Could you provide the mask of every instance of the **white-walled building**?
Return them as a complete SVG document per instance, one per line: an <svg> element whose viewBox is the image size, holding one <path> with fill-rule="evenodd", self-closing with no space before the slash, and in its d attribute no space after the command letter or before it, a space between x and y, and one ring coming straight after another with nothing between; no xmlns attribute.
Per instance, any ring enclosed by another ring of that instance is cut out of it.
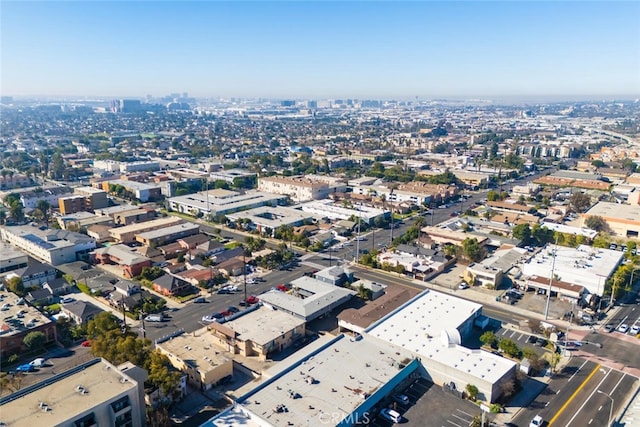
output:
<svg viewBox="0 0 640 427"><path fill-rule="evenodd" d="M214 189L207 192L200 192L183 196L179 196L168 199L168 203L171 210L195 216L212 216L227 215L236 212L268 205L275 206L282 204L286 201L286 196L272 194L255 191L249 191L242 193L234 191L219 189Z"/></svg>
<svg viewBox="0 0 640 427"><path fill-rule="evenodd" d="M358 204L348 207L336 203L329 199L309 202L302 204L301 207L302 211L306 212L318 218L328 218L332 220L346 220L352 217L361 218L362 221L368 224L372 224L375 218L380 217L390 217L390 211L386 210Z"/></svg>
<svg viewBox="0 0 640 427"><path fill-rule="evenodd" d="M289 196L293 201L300 202L315 200L325 199L332 193L345 191L346 187L346 183L338 178L310 175L299 175L297 176L280 176L262 177L258 179L258 190L271 193Z"/></svg>
<svg viewBox="0 0 640 427"><path fill-rule="evenodd" d="M49 229L42 229L30 225L26 226L0 227L0 235L3 240L23 250L33 257L52 265L58 265L70 262L77 261L82 254L87 254L91 251L96 248L96 241L92 238L82 234L63 230Z"/></svg>

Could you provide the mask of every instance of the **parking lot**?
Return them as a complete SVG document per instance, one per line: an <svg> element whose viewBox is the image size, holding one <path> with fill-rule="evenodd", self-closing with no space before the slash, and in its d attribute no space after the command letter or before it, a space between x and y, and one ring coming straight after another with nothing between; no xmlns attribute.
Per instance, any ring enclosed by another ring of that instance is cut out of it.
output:
<svg viewBox="0 0 640 427"><path fill-rule="evenodd" d="M472 402L465 400L443 391L441 387L430 382L420 377L400 392L409 398L408 404L403 404L396 400L390 401L388 405L403 416L400 424L411 426L443 426L468 427L474 416L480 415L480 408ZM372 419L369 425L380 427L387 427L395 425L376 413L376 417Z"/></svg>

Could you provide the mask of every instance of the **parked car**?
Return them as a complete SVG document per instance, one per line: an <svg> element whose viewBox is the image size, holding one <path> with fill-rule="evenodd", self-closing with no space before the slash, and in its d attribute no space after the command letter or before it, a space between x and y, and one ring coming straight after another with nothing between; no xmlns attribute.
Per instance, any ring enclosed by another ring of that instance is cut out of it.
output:
<svg viewBox="0 0 640 427"><path fill-rule="evenodd" d="M81 346L84 347L91 347L92 343L91 340L86 340L82 342Z"/></svg>
<svg viewBox="0 0 640 427"><path fill-rule="evenodd" d="M69 297L65 297L61 299L61 303L66 304L71 303L75 301L75 298Z"/></svg>
<svg viewBox="0 0 640 427"><path fill-rule="evenodd" d="M527 340L527 342L531 344L535 344L538 338L536 336L532 335L530 335Z"/></svg>
<svg viewBox="0 0 640 427"><path fill-rule="evenodd" d="M537 338L536 343L535 343L537 346L544 347L547 343L546 339L539 337L541 338Z"/></svg>
<svg viewBox="0 0 640 427"><path fill-rule="evenodd" d="M393 396L393 399L394 401L403 405L408 405L410 402L408 396L407 396L403 394L397 394Z"/></svg>
<svg viewBox="0 0 640 427"><path fill-rule="evenodd" d="M387 408L385 408L381 410L380 415L387 420L392 422L393 423L400 423L402 419L402 417L397 411Z"/></svg>
<svg viewBox="0 0 640 427"><path fill-rule="evenodd" d="M29 363L28 364L24 364L19 366L16 368L16 372L23 372L21 373L31 372L35 371L35 367Z"/></svg>
<svg viewBox="0 0 640 427"><path fill-rule="evenodd" d="M207 302L206 298L201 296L202 297L198 297L193 300L194 303L205 303Z"/></svg>
<svg viewBox="0 0 640 427"><path fill-rule="evenodd" d="M237 307L233 306L229 306L227 310L229 312L233 314L238 313L240 311Z"/></svg>
<svg viewBox="0 0 640 427"><path fill-rule="evenodd" d="M629 334L634 335L634 336L640 334L640 325L633 325L630 329L630 330Z"/></svg>
<svg viewBox="0 0 640 427"><path fill-rule="evenodd" d="M610 324L606 324L604 327L605 331L609 332L609 333L614 331L616 329L616 325L611 323Z"/></svg>
<svg viewBox="0 0 640 427"><path fill-rule="evenodd" d="M629 326L626 324L622 324L618 327L618 331L622 333L627 333L629 330Z"/></svg>
<svg viewBox="0 0 640 427"><path fill-rule="evenodd" d="M458 286L459 289L468 289L469 287L469 285L465 282L461 282Z"/></svg>

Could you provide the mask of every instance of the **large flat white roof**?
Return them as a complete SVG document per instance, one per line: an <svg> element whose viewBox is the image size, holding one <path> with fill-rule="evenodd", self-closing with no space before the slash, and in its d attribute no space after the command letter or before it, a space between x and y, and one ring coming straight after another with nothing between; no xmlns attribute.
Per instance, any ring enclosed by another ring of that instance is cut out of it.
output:
<svg viewBox="0 0 640 427"><path fill-rule="evenodd" d="M220 190L210 190L207 197L207 192L202 192L170 198L168 202L179 204L211 213L219 211L230 212L241 210L246 206L271 203L285 199L286 196L254 191L248 191L242 194L237 192L227 191L222 195Z"/></svg>
<svg viewBox="0 0 640 427"><path fill-rule="evenodd" d="M186 364L202 372L207 372L215 369L219 366L229 362L229 358L224 355L223 352L216 350L217 348L209 331L205 327L191 333L179 335L157 344L158 347L180 359Z"/></svg>
<svg viewBox="0 0 640 427"><path fill-rule="evenodd" d="M227 214L227 218L234 221L241 218L248 218L254 224L275 229L276 229L282 225L287 225L297 223L313 217L313 216L300 210L287 207L278 206L274 207L270 206L263 206L239 212Z"/></svg>
<svg viewBox="0 0 640 427"><path fill-rule="evenodd" d="M202 425L206 426L297 426L322 426L322 420L330 414L341 414L345 417L352 413L369 396L385 385L395 376L401 372L397 367L401 364L405 364L414 358L410 353L389 344L366 338L357 341L341 335L335 341L278 376L238 400L238 406L223 413ZM274 408L283 403L287 408L288 412L275 412ZM290 398L290 390L301 397L294 399ZM333 420L329 425L335 425L340 421Z"/></svg>
<svg viewBox="0 0 640 427"><path fill-rule="evenodd" d="M553 262L553 254L555 249L555 265L553 269L553 275L558 277L563 282L584 286L591 293L602 295L607 278L612 275L624 256L623 252L599 248L593 248L587 245L581 245L577 248L551 245L547 245L544 249L540 251L526 263L522 266L522 275L530 277L535 276L547 278L551 277Z"/></svg>
<svg viewBox="0 0 640 427"><path fill-rule="evenodd" d="M429 361L433 361L483 381L496 382L514 367L514 362L481 350L472 350L460 345L460 336L458 328L470 319L477 316L481 311L482 305L433 290L426 290L367 329L365 333L419 355L427 371L430 369Z"/></svg>

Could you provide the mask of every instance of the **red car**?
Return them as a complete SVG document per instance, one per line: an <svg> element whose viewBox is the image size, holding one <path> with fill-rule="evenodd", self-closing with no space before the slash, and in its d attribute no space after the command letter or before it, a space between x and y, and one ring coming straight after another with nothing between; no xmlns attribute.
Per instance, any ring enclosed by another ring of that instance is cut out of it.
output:
<svg viewBox="0 0 640 427"><path fill-rule="evenodd" d="M248 297L246 301L249 304L255 304L259 302L259 299L255 296L252 295Z"/></svg>
<svg viewBox="0 0 640 427"><path fill-rule="evenodd" d="M90 340L86 340L82 342L81 346L84 347L91 347L92 342Z"/></svg>
<svg viewBox="0 0 640 427"><path fill-rule="evenodd" d="M281 284L277 286L277 288L279 291L286 292L289 290L289 286L284 284Z"/></svg>

